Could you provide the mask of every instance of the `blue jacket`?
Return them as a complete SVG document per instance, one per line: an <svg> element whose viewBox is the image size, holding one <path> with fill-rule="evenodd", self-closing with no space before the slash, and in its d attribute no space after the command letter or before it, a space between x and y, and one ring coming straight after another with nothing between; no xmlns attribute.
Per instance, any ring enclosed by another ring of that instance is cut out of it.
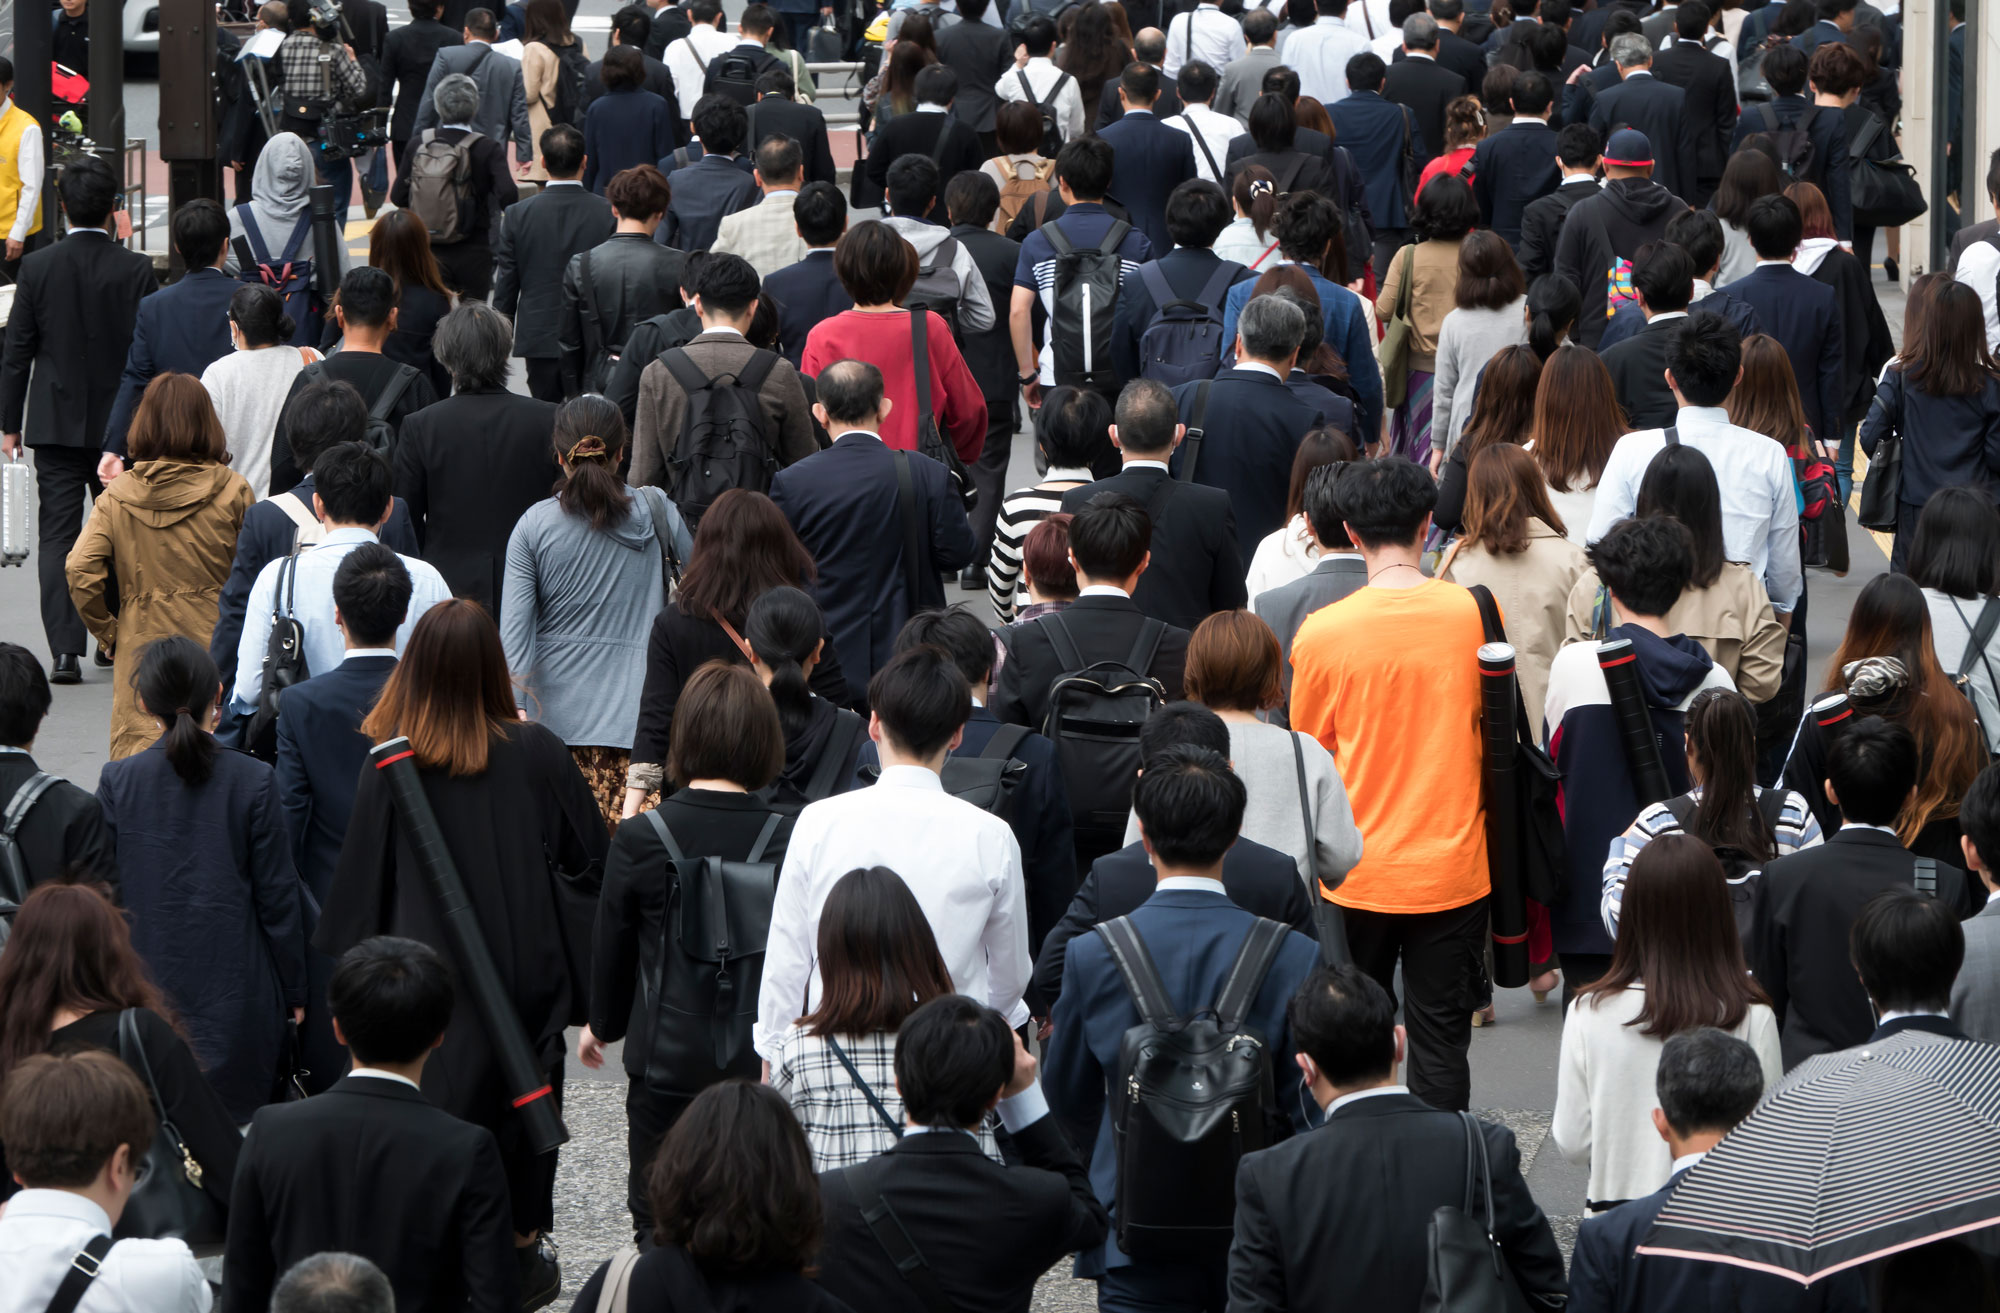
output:
<svg viewBox="0 0 2000 1313"><path fill-rule="evenodd" d="M1327 407L1317 407L1297 396L1286 383L1258 370L1224 369L1210 383L1203 424L1205 435L1196 459L1193 481L1224 489L1230 496L1242 558L1251 559L1263 537L1283 526L1291 469L1301 437L1330 418ZM1181 422L1191 424L1202 382L1189 382L1173 390ZM1170 464L1177 476L1190 448L1183 442Z"/></svg>
<svg viewBox="0 0 2000 1313"><path fill-rule="evenodd" d="M1499 233L1513 248L1520 246L1522 216L1528 204L1555 191L1562 178L1555 151L1558 133L1546 124L1533 119L1517 118L1512 124L1480 142L1473 153L1473 191L1480 208L1482 223Z"/></svg>
<svg viewBox="0 0 2000 1313"><path fill-rule="evenodd" d="M1748 304L1757 314L1763 332L1778 340L1790 358L1807 421L1816 436L1830 442L1837 439L1845 408L1842 392L1845 340L1838 297L1834 289L1786 265L1759 265L1752 273L1720 290Z"/></svg>
<svg viewBox="0 0 2000 1313"><path fill-rule="evenodd" d="M1197 178L1192 137L1166 125L1148 111L1130 111L1097 134L1116 149L1109 193L1129 209L1132 224L1146 235L1155 252L1171 251L1174 244L1167 230L1165 210L1168 197L1180 183Z"/></svg>
<svg viewBox="0 0 2000 1313"><path fill-rule="evenodd" d="M797 368L808 334L815 324L853 307L852 298L834 273L832 247L809 252L804 259L770 274L764 279L763 290L769 293L776 305L779 319L779 346L788 361Z"/></svg>
<svg viewBox="0 0 2000 1313"><path fill-rule="evenodd" d="M1115 1212L1116 1163L1107 1087L1116 1077L1122 1036L1139 1021L1137 1009L1100 935L1088 932L1073 939L1066 950L1061 992L1052 1010L1053 1031L1042 1061L1043 1087L1053 1112L1073 1131L1096 1125L1095 1143L1090 1155L1090 1182L1099 1199ZM1176 1008L1184 1014L1213 1005L1254 918L1219 892L1177 889L1157 891L1129 916ZM1313 940L1294 931L1284 941L1246 1019L1271 1054L1276 1106L1267 1115L1276 1132L1306 1130L1301 1074L1289 1057L1294 1051L1286 1016L1288 1003L1319 961ZM1130 1266L1132 1261L1117 1248L1115 1232L1099 1247L1079 1252L1076 1271L1079 1277L1100 1277L1108 1267Z"/></svg>
<svg viewBox="0 0 2000 1313"><path fill-rule="evenodd" d="M207 366L233 350L227 317L229 301L242 284L216 267L189 271L180 280L141 300L119 387L103 437L103 449L123 457L127 455L127 430L143 391L152 378L167 372L180 372L199 377Z"/></svg>
<svg viewBox="0 0 2000 1313"><path fill-rule="evenodd" d="M323 902L330 888L369 744L359 727L397 663L393 656L349 657L326 672L291 687L281 694L275 770L295 864L316 899Z"/></svg>
<svg viewBox="0 0 2000 1313"><path fill-rule="evenodd" d="M1323 340L1339 355L1349 370L1349 383L1355 393L1358 431L1352 435L1359 444L1371 440L1379 433L1383 410L1383 390L1379 365L1375 356L1373 314L1360 299L1307 265L1306 270L1320 299L1323 317ZM1232 360L1238 319L1256 283L1248 279L1233 286L1224 302L1224 360Z"/></svg>
<svg viewBox="0 0 2000 1313"><path fill-rule="evenodd" d="M1381 230L1397 230L1409 227L1398 168L1406 122L1417 160L1426 158L1425 144L1412 112L1385 99L1378 92L1356 92L1326 106L1335 129L1336 139L1347 148L1365 184L1369 213Z"/></svg>
<svg viewBox="0 0 2000 1313"><path fill-rule="evenodd" d="M583 127L587 162L583 183L601 196L612 177L627 168L654 162L677 147L675 128L676 117L663 97L640 87L610 91L589 103Z"/></svg>
<svg viewBox="0 0 2000 1313"><path fill-rule="evenodd" d="M1829 205L1837 237L1846 242L1854 236L1848 137L1844 114L1839 109L1818 108L1809 129L1815 157L1807 180L1819 185ZM1773 122L1781 128L1795 127L1802 116L1815 109L1803 95L1781 96L1763 105L1745 105L1729 147L1733 155L1752 134L1771 134Z"/></svg>
<svg viewBox="0 0 2000 1313"><path fill-rule="evenodd" d="M659 244L687 251L706 250L717 238L721 218L755 204L758 192L754 177L735 158L704 154L687 167L675 170L668 177L671 195L666 217L655 234ZM671 156L660 163L671 164Z"/></svg>

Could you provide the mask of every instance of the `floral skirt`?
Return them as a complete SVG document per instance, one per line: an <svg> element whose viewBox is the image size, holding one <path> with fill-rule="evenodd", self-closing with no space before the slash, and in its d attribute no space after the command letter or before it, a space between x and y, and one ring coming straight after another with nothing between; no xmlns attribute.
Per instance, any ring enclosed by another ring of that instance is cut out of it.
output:
<svg viewBox="0 0 2000 1313"><path fill-rule="evenodd" d="M597 801L608 830L615 831L620 822L630 757L629 749L600 746L573 746L569 749L573 759ZM657 806L658 794L649 795L645 806Z"/></svg>
<svg viewBox="0 0 2000 1313"><path fill-rule="evenodd" d="M1414 461L1428 465L1431 455L1433 373L1409 370L1405 401L1394 410L1390 430L1390 454L1400 455Z"/></svg>

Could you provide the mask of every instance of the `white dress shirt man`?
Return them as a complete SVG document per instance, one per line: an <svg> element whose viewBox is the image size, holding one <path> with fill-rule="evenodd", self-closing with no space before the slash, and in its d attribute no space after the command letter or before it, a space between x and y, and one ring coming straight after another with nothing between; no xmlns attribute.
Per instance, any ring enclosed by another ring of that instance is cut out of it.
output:
<svg viewBox="0 0 2000 1313"><path fill-rule="evenodd" d="M1318 0L1319 15L1312 27L1293 33L1283 46L1283 59L1299 76L1301 94L1314 97L1329 105L1349 95L1346 68L1355 55L1370 52L1370 39L1351 25L1352 9L1344 16L1329 11L1343 6L1343 0Z"/></svg>
<svg viewBox="0 0 2000 1313"><path fill-rule="evenodd" d="M693 22L689 34L670 43L666 48L663 61L671 74L682 119L691 122L696 104L702 97L708 65L718 56L742 44L727 32L725 20L719 10L713 23Z"/></svg>
<svg viewBox="0 0 2000 1313"><path fill-rule="evenodd" d="M1076 79L1057 67L1045 51L1038 55L1030 53L1024 62L1018 61L995 81L995 94L1002 100L1040 103L1054 97L1050 106L1065 143L1078 139L1086 129L1081 95Z"/></svg>
<svg viewBox="0 0 2000 1313"><path fill-rule="evenodd" d="M1199 101L1190 97L1195 88L1191 85L1181 89L1183 112L1161 119L1164 124L1190 136L1193 142L1197 178L1221 184L1228 191L1227 158L1229 143L1242 133L1242 125L1231 115L1218 112L1211 107L1217 85L1211 76L1200 79L1205 94Z"/></svg>
<svg viewBox="0 0 2000 1313"><path fill-rule="evenodd" d="M1247 45L1239 20L1223 13L1215 3L1204 0L1194 10L1176 14L1168 27L1166 56L1162 68L1163 77L1175 78L1186 63L1200 61L1219 71L1247 52Z"/></svg>

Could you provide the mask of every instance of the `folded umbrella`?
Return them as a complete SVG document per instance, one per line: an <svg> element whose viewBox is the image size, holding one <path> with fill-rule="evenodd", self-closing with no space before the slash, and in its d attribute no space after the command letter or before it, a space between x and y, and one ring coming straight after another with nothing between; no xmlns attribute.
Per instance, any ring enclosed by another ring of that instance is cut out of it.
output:
<svg viewBox="0 0 2000 1313"><path fill-rule="evenodd" d="M1900 1249L2000 1224L2000 1047L1906 1031L1848 1050L1811 1058L1794 1070L1753 1113L1690 1171L1668 1201L1638 1253L1725 1263L1786 1276L1804 1285Z"/></svg>

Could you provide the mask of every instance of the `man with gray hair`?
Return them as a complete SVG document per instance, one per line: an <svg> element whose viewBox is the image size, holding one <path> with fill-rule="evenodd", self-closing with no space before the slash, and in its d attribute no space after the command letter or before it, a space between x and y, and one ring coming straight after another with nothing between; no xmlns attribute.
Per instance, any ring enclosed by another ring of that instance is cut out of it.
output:
<svg viewBox="0 0 2000 1313"><path fill-rule="evenodd" d="M1655 149L1654 179L1675 196L1686 199L1696 185L1697 142L1695 124L1687 111L1685 91L1652 75L1653 46L1641 33L1622 33L1612 37L1606 49L1622 81L1597 93L1588 122L1607 139L1615 129L1629 127L1643 133Z"/></svg>
<svg viewBox="0 0 2000 1313"><path fill-rule="evenodd" d="M1403 25L1402 56L1388 65L1381 93L1386 100L1407 107L1415 116L1421 138L1420 157L1429 157L1443 153L1446 136L1446 107L1457 98L1478 92L1478 86L1468 87L1466 80L1437 61L1441 30L1435 18L1421 11L1408 16Z"/></svg>
<svg viewBox="0 0 2000 1313"><path fill-rule="evenodd" d="M508 168L502 141L479 126L482 98L479 82L465 73L450 73L437 80L425 103L436 115L429 126L421 122L400 163L391 197L397 206L411 210L429 229L434 253L448 284L468 300L484 300L492 288L493 260L490 237L500 212L518 200L518 187ZM437 57L441 60L453 50L446 47Z"/></svg>
<svg viewBox="0 0 2000 1313"><path fill-rule="evenodd" d="M1269 294L1251 298L1238 318L1233 367L1221 370L1214 379L1184 384L1174 390L1176 409L1188 432L1178 460L1193 463L1193 481L1227 490L1234 511L1235 531L1243 559L1249 559L1264 536L1283 526L1292 461L1303 435L1336 417L1286 388L1307 332L1306 314L1295 301ZM1215 433L1217 440L1205 441L1205 430Z"/></svg>
<svg viewBox="0 0 2000 1313"><path fill-rule="evenodd" d="M520 61L492 49L500 31L494 12L486 7L466 11L462 45L441 47L435 55L412 129L412 141L426 129L451 121L440 117L433 98L437 86L449 74L468 74L476 81L481 109L475 128L495 143L513 140L517 164L515 174L525 174L533 158L534 148Z"/></svg>
<svg viewBox="0 0 2000 1313"><path fill-rule="evenodd" d="M394 1292L384 1272L368 1259L352 1253L325 1252L300 1260L285 1273L271 1294L270 1313L395 1313Z"/></svg>

